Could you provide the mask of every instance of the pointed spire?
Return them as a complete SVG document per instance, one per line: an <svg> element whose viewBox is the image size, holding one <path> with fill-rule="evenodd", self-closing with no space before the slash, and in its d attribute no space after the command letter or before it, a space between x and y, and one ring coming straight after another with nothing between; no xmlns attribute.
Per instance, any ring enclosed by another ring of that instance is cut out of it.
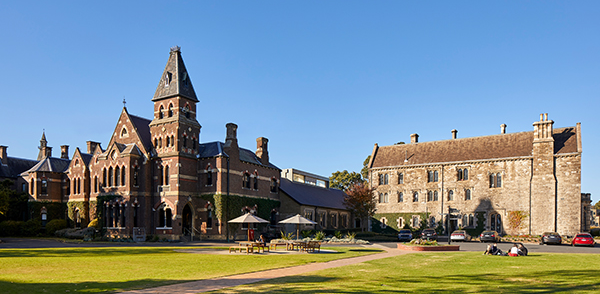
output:
<svg viewBox="0 0 600 294"><path fill-rule="evenodd" d="M171 47L170 54L167 64L164 70L152 101L155 101L175 96L183 96L195 102L198 102L195 92L181 56L181 51L179 46Z"/></svg>
<svg viewBox="0 0 600 294"><path fill-rule="evenodd" d="M41 147L45 147L47 144L47 142L45 134L45 130L44 128L42 137L40 141L40 145Z"/></svg>
<svg viewBox="0 0 600 294"><path fill-rule="evenodd" d="M42 137L40 141L40 146L37 148L40 150L38 154L37 160L39 161L46 157L51 157L51 155L52 147L48 147L47 144L47 142L45 134L45 130L44 129Z"/></svg>

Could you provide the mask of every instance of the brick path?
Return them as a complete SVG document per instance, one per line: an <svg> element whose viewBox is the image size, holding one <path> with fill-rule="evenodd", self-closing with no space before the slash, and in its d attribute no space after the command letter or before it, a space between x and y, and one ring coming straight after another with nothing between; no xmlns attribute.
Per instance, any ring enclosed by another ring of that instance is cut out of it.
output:
<svg viewBox="0 0 600 294"><path fill-rule="evenodd" d="M364 256L342 259L321 263L313 263L304 265L243 274L235 275L212 279L202 280L146 289L129 291L123 293L136 294L173 293L198 293L212 291L247 284L254 283L270 279L302 274L310 272L344 266L379 259L410 253L411 252L374 245L381 249L385 249L386 252Z"/></svg>

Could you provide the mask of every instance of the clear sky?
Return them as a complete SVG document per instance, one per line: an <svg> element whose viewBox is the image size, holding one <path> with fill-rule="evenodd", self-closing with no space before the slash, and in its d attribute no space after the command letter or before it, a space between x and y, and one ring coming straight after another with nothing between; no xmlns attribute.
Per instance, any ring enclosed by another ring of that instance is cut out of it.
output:
<svg viewBox="0 0 600 294"><path fill-rule="evenodd" d="M337 170L359 171L375 144L390 145L400 141L410 142L410 133L419 133L421 142L451 138L451 129L457 129L459 138L497 134L504 122L508 132L531 131L540 113L548 113L555 127L574 126L581 121L583 143L582 192L590 192L595 201L600 200L600 189L595 179L600 178L599 131L600 80L600 1L167 1L0 1L0 145L7 145L9 156L35 159L43 129L55 155L60 155L60 145L70 145L70 157L77 146L85 151L87 140L100 141L105 148L117 122L125 97L130 114L152 118L152 98L173 45L179 45L197 95L202 142L225 141L225 123L238 123L239 145L255 151L257 137L268 137L270 160L280 168L296 168L328 177Z"/></svg>

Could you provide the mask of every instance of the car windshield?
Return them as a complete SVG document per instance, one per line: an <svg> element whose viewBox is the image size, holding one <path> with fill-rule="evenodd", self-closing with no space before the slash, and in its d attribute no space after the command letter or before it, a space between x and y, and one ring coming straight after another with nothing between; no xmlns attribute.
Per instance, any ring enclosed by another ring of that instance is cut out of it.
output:
<svg viewBox="0 0 600 294"><path fill-rule="evenodd" d="M591 235L585 234L579 234L575 237L580 237L587 238L591 237Z"/></svg>
<svg viewBox="0 0 600 294"><path fill-rule="evenodd" d="M399 233L405 234L410 233L412 232L409 230L400 230Z"/></svg>
<svg viewBox="0 0 600 294"><path fill-rule="evenodd" d="M555 232L547 232L543 234L546 235L559 236L559 234Z"/></svg>
<svg viewBox="0 0 600 294"><path fill-rule="evenodd" d="M466 232L462 230L456 230L458 231L454 231L453 234L463 234Z"/></svg>

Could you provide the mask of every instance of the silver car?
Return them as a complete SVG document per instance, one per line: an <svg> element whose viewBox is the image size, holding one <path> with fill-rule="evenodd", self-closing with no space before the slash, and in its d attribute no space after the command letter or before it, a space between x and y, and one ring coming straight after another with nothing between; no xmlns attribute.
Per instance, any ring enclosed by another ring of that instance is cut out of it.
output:
<svg viewBox="0 0 600 294"><path fill-rule="evenodd" d="M398 236L399 241L411 241L412 239L412 233L410 230L406 229L403 229L399 231Z"/></svg>
<svg viewBox="0 0 600 294"><path fill-rule="evenodd" d="M468 234L465 230L457 230L453 232L452 232L450 237L451 241L461 241L463 242L467 241L471 241L472 237L472 236Z"/></svg>

